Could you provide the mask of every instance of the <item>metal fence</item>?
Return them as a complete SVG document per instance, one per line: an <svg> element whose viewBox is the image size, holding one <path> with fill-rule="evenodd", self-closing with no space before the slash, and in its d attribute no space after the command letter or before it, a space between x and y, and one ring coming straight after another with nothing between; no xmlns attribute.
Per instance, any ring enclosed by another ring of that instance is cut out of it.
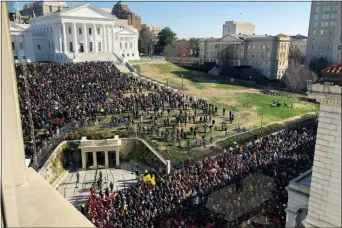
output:
<svg viewBox="0 0 342 228"><path fill-rule="evenodd" d="M63 141L64 141L66 135L72 130L79 127L79 125L77 122L73 122L67 124L61 128L59 134L56 134L52 137L46 140L42 141L42 146L39 148L37 148L37 166L35 166L35 162L31 162L31 167L38 171L44 164L53 152L56 147Z"/></svg>

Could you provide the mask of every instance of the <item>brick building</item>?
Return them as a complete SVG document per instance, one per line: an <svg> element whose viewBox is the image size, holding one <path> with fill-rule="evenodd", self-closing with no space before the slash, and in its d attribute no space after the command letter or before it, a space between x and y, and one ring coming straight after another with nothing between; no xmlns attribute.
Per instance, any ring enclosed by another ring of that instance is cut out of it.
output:
<svg viewBox="0 0 342 228"><path fill-rule="evenodd" d="M120 0L119 2L115 4L112 10L112 14L116 16L119 19L124 19L128 20L128 25L133 25L139 32L141 29L141 18L136 14L132 11L130 10L126 4L122 4Z"/></svg>

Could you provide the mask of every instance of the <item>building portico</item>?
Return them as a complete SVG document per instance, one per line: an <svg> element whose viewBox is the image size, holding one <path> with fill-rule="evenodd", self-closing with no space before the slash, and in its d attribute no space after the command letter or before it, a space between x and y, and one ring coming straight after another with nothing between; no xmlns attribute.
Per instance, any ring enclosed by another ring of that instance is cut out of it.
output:
<svg viewBox="0 0 342 228"><path fill-rule="evenodd" d="M92 153L93 164L93 168L95 168L99 165L97 162L97 157L98 153L97 152L103 151L104 153L104 159L105 157L104 166L109 169L109 152L115 152L115 164L116 168L119 168L120 164L120 153L119 148L121 145L121 140L118 135L114 135L114 139L98 140L87 140L86 137L82 137L79 148L81 149L82 165L82 169L87 169L88 153Z"/></svg>
<svg viewBox="0 0 342 228"><path fill-rule="evenodd" d="M124 56L126 60L135 59L139 59L138 45L139 34L136 29L119 27L115 25L116 17L96 6L88 4L72 7L40 17L34 18L29 21L30 25L28 30L32 33L34 37L40 38L44 37L48 45L41 45L38 42L33 45L38 47L36 51L38 54L43 51L48 53L41 57L36 61L43 61L64 62L61 58L67 57L73 61L82 60L82 56L88 53L107 53L108 56ZM119 40L123 41L120 44Z"/></svg>

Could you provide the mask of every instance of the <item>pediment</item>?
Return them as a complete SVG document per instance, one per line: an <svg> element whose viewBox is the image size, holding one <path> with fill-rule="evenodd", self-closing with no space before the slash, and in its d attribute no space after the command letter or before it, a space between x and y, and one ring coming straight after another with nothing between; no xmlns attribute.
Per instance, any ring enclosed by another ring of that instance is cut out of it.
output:
<svg viewBox="0 0 342 228"><path fill-rule="evenodd" d="M102 9L90 4L86 4L79 7L74 8L61 13L60 16L74 17L75 18L79 17L83 18L85 17L89 18L104 19L116 19L116 17Z"/></svg>
<svg viewBox="0 0 342 228"><path fill-rule="evenodd" d="M116 34L121 35L137 35L138 33L133 30L132 30L128 28L125 28L116 32L118 33Z"/></svg>
<svg viewBox="0 0 342 228"><path fill-rule="evenodd" d="M239 38L229 35L226 36L220 39L220 41L232 42L241 41Z"/></svg>

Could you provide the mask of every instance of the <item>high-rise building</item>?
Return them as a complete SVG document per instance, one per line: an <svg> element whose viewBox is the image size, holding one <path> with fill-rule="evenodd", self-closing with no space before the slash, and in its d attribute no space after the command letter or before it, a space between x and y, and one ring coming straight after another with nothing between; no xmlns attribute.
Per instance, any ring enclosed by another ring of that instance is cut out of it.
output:
<svg viewBox="0 0 342 228"><path fill-rule="evenodd" d="M223 37L229 34L233 34L248 35L255 35L255 25L249 22L235 21L226 21L224 25L223 26L223 33L222 35Z"/></svg>
<svg viewBox="0 0 342 228"><path fill-rule="evenodd" d="M31 18L33 17L37 17L45 15L49 13L55 12L62 9L67 7L66 1L59 1L53 2L55 1L51 1L43 0L45 1L40 1L32 3L25 4L23 8L24 9L20 11L20 14L23 16L27 16Z"/></svg>
<svg viewBox="0 0 342 228"><path fill-rule="evenodd" d="M342 63L341 56L341 11L342 3L338 1L328 1L330 2L322 1L312 1L311 6L310 22L309 25L306 55L306 63L309 64L312 59L316 57L323 57L327 59L331 64L338 63Z"/></svg>
<svg viewBox="0 0 342 228"><path fill-rule="evenodd" d="M149 24L142 24L141 26L142 31L146 31L150 33L151 34L153 38L157 37L158 33L164 28L159 27Z"/></svg>
<svg viewBox="0 0 342 228"><path fill-rule="evenodd" d="M114 15L119 19L127 19L128 21L128 25L133 25L139 32L141 29L141 18L136 14L132 11L130 10L126 4L122 4L120 0L119 2L115 4L112 10L112 14Z"/></svg>

